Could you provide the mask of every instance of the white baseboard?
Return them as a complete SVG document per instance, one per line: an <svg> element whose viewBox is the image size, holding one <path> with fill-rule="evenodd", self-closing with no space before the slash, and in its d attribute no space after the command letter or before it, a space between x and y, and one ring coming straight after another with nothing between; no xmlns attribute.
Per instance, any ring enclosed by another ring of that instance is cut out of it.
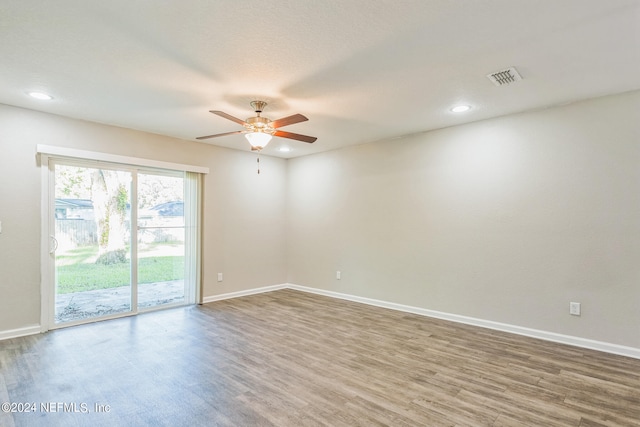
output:
<svg viewBox="0 0 640 427"><path fill-rule="evenodd" d="M287 284L282 284L278 285L274 285L257 288L235 292L228 293L204 297L202 303L204 304L212 302L217 301L246 296L268 292L287 288Z"/></svg>
<svg viewBox="0 0 640 427"><path fill-rule="evenodd" d="M204 303L284 289L291 289L365 304L424 316L496 330L568 345L589 349L640 359L640 349L578 337L566 335L497 322L464 316L379 300L299 285L288 283L285 284L270 286L208 297L204 298Z"/></svg>
<svg viewBox="0 0 640 427"><path fill-rule="evenodd" d="M362 303L374 306L456 322L535 338L604 352L640 359L640 349L636 348L555 333L480 319L426 309L346 294L287 283L284 287L305 292Z"/></svg>
<svg viewBox="0 0 640 427"><path fill-rule="evenodd" d="M228 299L252 295L284 289L291 289L365 304L424 316L491 329L564 344L640 359L640 349L604 342L539 330L480 319L405 305L342 293L293 284L281 284L216 295L203 298L203 303L208 303ZM44 332L39 324L11 330L0 331L0 340L3 340L37 334Z"/></svg>
<svg viewBox="0 0 640 427"><path fill-rule="evenodd" d="M10 339L24 336L33 335L41 333L41 325L34 325L32 326L15 329L10 330L0 331L0 340Z"/></svg>

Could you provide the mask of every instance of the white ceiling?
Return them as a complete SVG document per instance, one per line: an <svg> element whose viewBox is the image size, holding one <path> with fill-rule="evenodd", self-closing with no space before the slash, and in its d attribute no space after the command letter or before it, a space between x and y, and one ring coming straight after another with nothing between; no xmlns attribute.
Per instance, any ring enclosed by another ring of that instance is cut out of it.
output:
<svg viewBox="0 0 640 427"><path fill-rule="evenodd" d="M54 1L0 0L0 103L191 140L198 136L239 130L241 126L207 112L213 108L243 119L253 115L249 102L255 98L270 102L262 115L274 119L301 112L310 121L289 126L283 130L319 137L313 145L275 137L263 153L288 158L594 97L640 89L640 0L235 0L111 0L107 1L63 0ZM484 75L511 66L516 66L524 80L508 86L495 87ZM242 134L207 140L212 144L244 150L250 149ZM25 95L30 90L40 90L55 96L52 101L37 101ZM459 102L473 106L471 112L455 115L448 110ZM293 148L289 154L276 151L283 145Z"/></svg>

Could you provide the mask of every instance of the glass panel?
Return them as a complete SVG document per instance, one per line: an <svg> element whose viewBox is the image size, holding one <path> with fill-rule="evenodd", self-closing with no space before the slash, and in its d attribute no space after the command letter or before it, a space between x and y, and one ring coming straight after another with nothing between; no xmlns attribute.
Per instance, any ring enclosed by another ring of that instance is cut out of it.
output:
<svg viewBox="0 0 640 427"><path fill-rule="evenodd" d="M185 231L184 208L184 175L164 175L148 173L138 173L138 309L145 309L155 306L185 302Z"/></svg>
<svg viewBox="0 0 640 427"><path fill-rule="evenodd" d="M130 197L132 177L131 172L55 164L55 237L57 244L55 255L55 323L84 320L131 311Z"/></svg>

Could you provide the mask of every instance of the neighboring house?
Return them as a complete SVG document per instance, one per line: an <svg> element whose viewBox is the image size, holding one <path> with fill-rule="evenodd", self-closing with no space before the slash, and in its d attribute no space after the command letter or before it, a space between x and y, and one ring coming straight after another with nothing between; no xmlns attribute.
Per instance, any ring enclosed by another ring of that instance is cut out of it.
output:
<svg viewBox="0 0 640 427"><path fill-rule="evenodd" d="M86 199L55 198L55 215L56 219L73 219L94 220L93 205L93 201ZM182 217L184 213L184 203L181 201L172 201L159 204L147 210L143 210L139 213L141 218L154 217ZM127 212L130 208L129 203L127 205Z"/></svg>
<svg viewBox="0 0 640 427"><path fill-rule="evenodd" d="M163 216L180 216L180 217L184 215L184 203L181 201L172 201L168 202L162 203L151 208L151 211L155 211L158 215Z"/></svg>
<svg viewBox="0 0 640 427"><path fill-rule="evenodd" d="M87 199L79 199L55 198L55 219L71 219L94 220L93 205L92 201Z"/></svg>

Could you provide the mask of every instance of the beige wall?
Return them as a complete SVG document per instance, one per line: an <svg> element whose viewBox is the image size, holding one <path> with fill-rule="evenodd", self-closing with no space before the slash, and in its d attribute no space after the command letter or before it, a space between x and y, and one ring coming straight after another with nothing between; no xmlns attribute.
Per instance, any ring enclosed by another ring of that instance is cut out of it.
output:
<svg viewBox="0 0 640 427"><path fill-rule="evenodd" d="M289 160L288 165L288 281L296 284L540 330L640 348L640 122L640 92L586 101L566 106L483 121L394 140L385 141ZM582 302L582 317L568 315L569 301ZM342 280L335 280L336 269L342 272Z"/></svg>
<svg viewBox="0 0 640 427"><path fill-rule="evenodd" d="M204 179L205 196L203 254L204 276L204 296L244 290L267 285L281 284L286 281L285 221L286 160L261 156L262 173L257 176L255 154L141 132L75 120L0 104L0 219L2 226L0 237L0 332L37 325L40 321L40 235L41 231L40 172L36 159L36 144L44 144L209 167L211 172ZM216 272L224 272L224 282L216 282Z"/></svg>
<svg viewBox="0 0 640 427"><path fill-rule="evenodd" d="M38 143L210 167L205 183L204 245L204 296L211 296L286 282L631 347L640 348L640 217L640 125L636 117L640 107L640 91L531 113L521 114L289 160L261 157L263 173L257 176L253 154L0 105L0 328L0 332L38 324L40 311L40 173L34 153ZM582 302L583 316L574 318L568 314L568 301ZM216 272L224 272L225 282L216 283ZM342 280L335 280L335 270L342 270Z"/></svg>

